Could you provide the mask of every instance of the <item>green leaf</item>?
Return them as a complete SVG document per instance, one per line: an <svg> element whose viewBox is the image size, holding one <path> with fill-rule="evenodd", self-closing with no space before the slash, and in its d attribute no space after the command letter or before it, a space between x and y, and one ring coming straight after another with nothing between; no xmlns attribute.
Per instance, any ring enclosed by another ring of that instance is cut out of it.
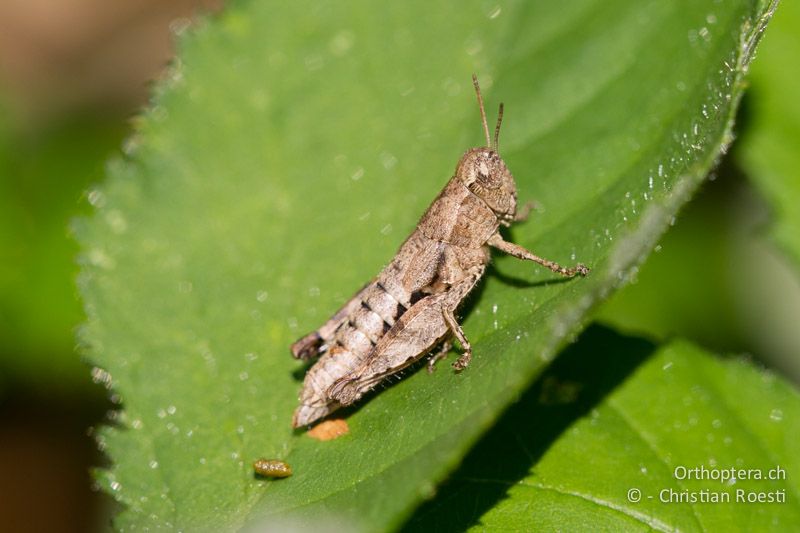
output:
<svg viewBox="0 0 800 533"><path fill-rule="evenodd" d="M740 162L748 172L750 177L773 208L775 221L772 233L775 240L793 260L796 267L800 267L800 170L800 155L796 149L800 140L800 79L789 65L796 64L800 55L800 5L796 2L785 2L778 11L779 15L753 66L752 74L751 117L737 152Z"/></svg>
<svg viewBox="0 0 800 533"><path fill-rule="evenodd" d="M233 7L183 40L179 59L130 144L131 158L113 165L106 185L90 195L99 212L78 230L83 247L81 287L89 319L81 338L104 379L124 405L118 427L104 429L98 439L115 464L102 474L105 486L128 508L117 518L117 526L231 529L253 522L310 528L335 523L354 529L384 529L398 524L441 480L503 408L542 370L596 302L625 281L727 145L745 66L765 18L763 4L743 0L722 5L709 2L576 1L566 8L543 2L463 3L451 10L416 1L382 6L364 1L347 10L334 3L315 3L314 7L248 2ZM350 435L323 444L289 428L303 371L287 350L293 340L317 326L386 263L449 176L462 152L482 139L470 74L478 72L490 110L502 99L507 105L500 150L517 180L520 198L537 200L542 209L512 231L513 241L565 264L580 260L594 268L590 277L563 282L544 270L501 256L470 306L463 326L476 352L471 368L457 376L445 364L432 376L418 372L359 405L349 418ZM254 480L250 462L261 456L288 460L296 474L277 482Z"/></svg>
<svg viewBox="0 0 800 533"><path fill-rule="evenodd" d="M621 331L663 341L676 337L686 338L715 352L752 353L767 366L779 369L795 382L800 378L800 331L797 327L797 318L800 314L800 280L796 272L763 233L767 206L732 163L733 158L728 158L716 172L717 179L704 185L701 191L681 213L675 226L663 238L637 274L636 281L613 294L593 315L594 319Z"/></svg>
<svg viewBox="0 0 800 533"><path fill-rule="evenodd" d="M744 202L729 191L735 177L726 173L724 164L718 179L705 184L700 192L680 214L674 227L665 235L637 273L636 280L615 293L600 306L593 316L595 320L621 331L663 341L676 336L686 338L717 351L745 351L743 347L749 347L746 329L742 327L735 287L751 280L741 275L744 247L732 245L734 232L746 233L738 224L747 218L738 207ZM697 267L697 259L702 257L702 268Z"/></svg>
<svg viewBox="0 0 800 533"><path fill-rule="evenodd" d="M604 328L590 328L575 346L569 348L475 448L433 501L424 505L407 526L409 530L461 531L472 525L491 530L527 530L535 523L537 530L690 531L770 530L787 531L800 528L800 486L797 475L800 467L794 436L800 433L800 395L785 382L741 359L722 360L686 342L680 340L660 348L639 339L622 337ZM772 503L751 503L736 500L763 492L785 500ZM731 468L750 471L730 480ZM628 493L638 489L641 501L631 501Z"/></svg>

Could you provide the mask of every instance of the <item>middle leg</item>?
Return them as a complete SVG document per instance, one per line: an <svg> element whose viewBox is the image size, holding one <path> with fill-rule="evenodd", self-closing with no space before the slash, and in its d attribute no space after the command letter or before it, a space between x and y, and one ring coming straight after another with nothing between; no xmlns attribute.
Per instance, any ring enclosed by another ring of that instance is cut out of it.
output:
<svg viewBox="0 0 800 533"><path fill-rule="evenodd" d="M436 365L438 361L446 357L447 353L451 350L453 345L452 338L446 338L442 343L437 351L431 357L428 361L427 365L427 369L428 373L433 373Z"/></svg>
<svg viewBox="0 0 800 533"><path fill-rule="evenodd" d="M442 306L442 311L444 319L453 335L457 338L463 349L463 354L453 363L453 367L458 371L465 369L470 363L472 355L472 349L471 345L454 315L452 308Z"/></svg>

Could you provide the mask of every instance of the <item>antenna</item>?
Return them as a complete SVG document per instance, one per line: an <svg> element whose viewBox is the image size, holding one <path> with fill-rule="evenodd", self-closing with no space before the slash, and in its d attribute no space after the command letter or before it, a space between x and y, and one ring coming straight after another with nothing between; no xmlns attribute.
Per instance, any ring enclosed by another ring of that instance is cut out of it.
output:
<svg viewBox="0 0 800 533"><path fill-rule="evenodd" d="M491 147L491 140L488 127L483 101L480 89L477 78L475 74L472 75L473 82L476 92L479 104L481 116L484 131L486 137L487 147Z"/></svg>
<svg viewBox="0 0 800 533"><path fill-rule="evenodd" d="M503 116L503 112L504 108L503 103L500 103L494 137L494 148L493 148L495 152L499 152L499 134Z"/></svg>

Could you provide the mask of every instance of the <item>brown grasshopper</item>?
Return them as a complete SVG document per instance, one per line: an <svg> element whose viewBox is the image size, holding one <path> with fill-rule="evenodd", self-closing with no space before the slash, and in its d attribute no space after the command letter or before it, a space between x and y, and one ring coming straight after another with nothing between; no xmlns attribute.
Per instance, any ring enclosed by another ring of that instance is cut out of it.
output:
<svg viewBox="0 0 800 533"><path fill-rule="evenodd" d="M454 175L428 209L388 266L352 298L320 328L298 340L290 347L294 357L305 360L320 355L319 361L307 372L293 420L293 427L308 425L343 406L350 405L385 378L409 366L444 341L442 348L428 363L429 369L450 350L450 337L457 338L464 352L452 365L458 372L467 367L472 355L471 346L455 317L455 310L481 278L490 259L490 246L521 259L533 261L563 276L587 275L590 270L581 263L570 269L535 255L521 246L503 240L498 228L526 219L531 206L526 206L518 214L516 187L513 177L498 153L498 141L503 112L501 103L492 143L477 77L473 76L487 146L469 149L459 161Z"/></svg>

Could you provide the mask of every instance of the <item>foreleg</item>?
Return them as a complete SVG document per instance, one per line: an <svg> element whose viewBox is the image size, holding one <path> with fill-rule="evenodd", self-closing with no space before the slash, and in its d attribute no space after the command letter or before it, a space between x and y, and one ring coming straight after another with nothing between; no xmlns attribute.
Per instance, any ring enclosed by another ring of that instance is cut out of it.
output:
<svg viewBox="0 0 800 533"><path fill-rule="evenodd" d="M537 263L559 274L569 277L577 275L585 276L589 273L590 269L580 263L571 268L564 267L553 261L537 256L523 247L510 242L504 241L498 231L486 242L491 246L520 259L532 261Z"/></svg>

